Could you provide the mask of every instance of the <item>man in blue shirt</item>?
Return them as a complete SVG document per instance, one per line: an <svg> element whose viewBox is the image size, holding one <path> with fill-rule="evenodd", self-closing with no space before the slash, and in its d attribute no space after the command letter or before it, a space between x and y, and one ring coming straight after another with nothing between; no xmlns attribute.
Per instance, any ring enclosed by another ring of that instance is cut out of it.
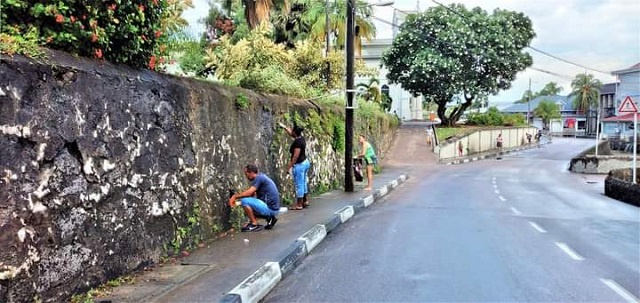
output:
<svg viewBox="0 0 640 303"><path fill-rule="evenodd" d="M250 221L246 226L242 227L241 231L257 231L261 230L262 226L258 225L255 217L260 217L265 218L267 222L266 229L271 229L276 224L277 220L276 216L280 208L280 197L279 192L275 184L269 177L262 173L259 173L256 165L250 164L245 167L244 172L247 178L251 183L250 187L246 190L238 194L233 194L229 200L229 205L233 207L241 204ZM240 203L235 202L240 197Z"/></svg>

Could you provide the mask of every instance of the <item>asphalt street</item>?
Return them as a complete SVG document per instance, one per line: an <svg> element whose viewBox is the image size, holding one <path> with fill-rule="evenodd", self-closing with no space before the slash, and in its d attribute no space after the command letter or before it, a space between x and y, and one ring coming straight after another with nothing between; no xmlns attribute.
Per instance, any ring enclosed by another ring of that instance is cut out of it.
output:
<svg viewBox="0 0 640 303"><path fill-rule="evenodd" d="M593 141L577 139L554 139L553 144L505 156L502 160L488 160L453 166L436 165L415 171L407 182L377 205L361 213L329 235L310 255L265 298L263 302L397 302L402 301L427 302L636 302L640 296L640 212L639 208L603 196L603 178L567 173L568 160L575 154L592 145Z"/></svg>

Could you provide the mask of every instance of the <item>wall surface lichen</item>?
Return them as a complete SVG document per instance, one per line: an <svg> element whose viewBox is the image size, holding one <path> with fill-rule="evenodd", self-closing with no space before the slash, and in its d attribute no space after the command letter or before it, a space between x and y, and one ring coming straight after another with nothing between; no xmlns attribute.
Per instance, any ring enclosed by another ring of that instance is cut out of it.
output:
<svg viewBox="0 0 640 303"><path fill-rule="evenodd" d="M179 78L71 57L63 53L51 52L47 64L20 57L2 57L0 64L0 248L0 302L33 301L40 297L43 302L60 302L76 293L157 261L162 257L229 228L230 212L225 205L229 188L239 189L248 186L241 168L248 163L255 163L278 184L285 199L294 192L285 171L291 139L277 126L278 122L304 124L312 167L310 177L312 190L331 187L343 179L344 153L342 109L282 97L270 96L195 80ZM390 147L396 124L386 116L358 120L355 130L367 133L382 152ZM236 100L247 101L240 108Z"/></svg>

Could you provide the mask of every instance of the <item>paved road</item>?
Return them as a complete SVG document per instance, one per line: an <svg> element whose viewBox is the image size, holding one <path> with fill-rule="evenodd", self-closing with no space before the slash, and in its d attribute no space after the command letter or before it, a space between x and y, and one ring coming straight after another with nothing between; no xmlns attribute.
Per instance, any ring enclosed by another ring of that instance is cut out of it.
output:
<svg viewBox="0 0 640 303"><path fill-rule="evenodd" d="M264 299L264 302L413 301L506 302L634 302L640 295L640 212L638 208L602 196L602 178L587 178L566 172L568 160L574 152L592 145L591 141L571 139L555 139L552 145L507 156L502 161L490 160L455 166L438 166L439 172L415 173L401 189L393 192L381 203L362 213L334 232Z"/></svg>

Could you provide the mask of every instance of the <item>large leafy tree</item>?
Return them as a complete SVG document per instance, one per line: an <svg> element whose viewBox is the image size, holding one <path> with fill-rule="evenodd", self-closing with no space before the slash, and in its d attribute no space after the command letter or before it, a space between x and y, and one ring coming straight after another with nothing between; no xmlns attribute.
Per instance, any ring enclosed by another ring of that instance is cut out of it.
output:
<svg viewBox="0 0 640 303"><path fill-rule="evenodd" d="M596 105L599 97L599 91L603 84L591 74L585 74L578 74L571 83L572 91L570 95L575 97L574 102L574 106L580 111L586 112L591 106Z"/></svg>
<svg viewBox="0 0 640 303"><path fill-rule="evenodd" d="M387 76L390 82L399 84L414 95L423 95L426 101L432 101L438 105L437 113L443 124L453 125L478 95L495 94L499 91L509 88L517 73L532 64L531 56L523 51L535 36L530 19L521 13L498 9L491 14L477 7L470 10L459 4L454 4L447 7L435 6L425 12L408 16L392 46L383 56L383 63L389 70ZM447 114L447 107L454 95L460 95L465 99Z"/></svg>
<svg viewBox="0 0 640 303"><path fill-rule="evenodd" d="M545 127L545 128L549 125L550 120L560 118L561 114L558 105L552 101L548 100L542 100L534 110L534 114L542 119Z"/></svg>

